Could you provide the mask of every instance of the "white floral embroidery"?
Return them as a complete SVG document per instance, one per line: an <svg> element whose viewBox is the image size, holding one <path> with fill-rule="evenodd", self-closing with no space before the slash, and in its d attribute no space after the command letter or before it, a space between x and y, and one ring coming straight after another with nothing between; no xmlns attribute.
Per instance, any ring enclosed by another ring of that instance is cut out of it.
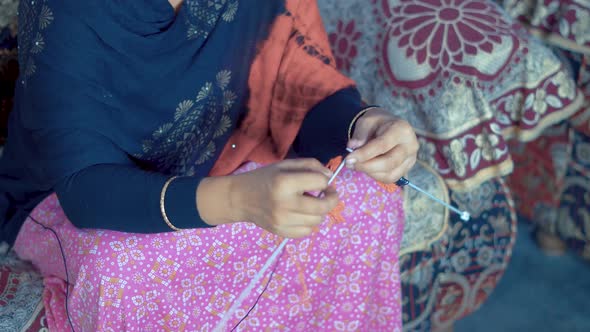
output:
<svg viewBox="0 0 590 332"><path fill-rule="evenodd" d="M19 45L18 49L19 55L19 62L22 69L22 74L19 82L25 86L27 79L37 72L36 58L45 48L46 44L43 31L49 27L54 20L54 16L52 11L47 4L48 0L37 0L35 1L22 1L19 10L19 23L20 27L19 36Z"/></svg>
<svg viewBox="0 0 590 332"><path fill-rule="evenodd" d="M590 12L581 10L576 12L576 20L572 27L572 31L575 37L577 43L582 45L590 41Z"/></svg>
<svg viewBox="0 0 590 332"><path fill-rule="evenodd" d="M230 1L226 0L210 0L206 1L187 1L186 4L190 16L188 20L189 29L188 27L187 37L190 39L201 38L206 39L211 31L218 22L220 18L223 22L229 23L235 20L239 7L239 1L237 0Z"/></svg>
<svg viewBox="0 0 590 332"><path fill-rule="evenodd" d="M143 141L141 154L136 157L155 163L157 169L164 169L176 174L185 175L193 175L195 165L201 165L211 160L218 151L219 145L215 140L227 134L233 125L230 112L235 105L238 98L236 93L230 89L232 74L230 70L223 70L216 74L215 82L205 82L198 91L194 100L182 100L175 109L173 121L162 125L155 130L150 138Z"/></svg>
<svg viewBox="0 0 590 332"><path fill-rule="evenodd" d="M464 150L464 147L460 140L456 139L450 143L449 147L444 147L443 152L450 163L452 168L457 175L461 177L465 175L467 170L468 158L467 154Z"/></svg>
<svg viewBox="0 0 590 332"><path fill-rule="evenodd" d="M576 94L576 87L574 81L563 72L559 72L553 79L552 82L558 86L558 96L562 98L574 99Z"/></svg>

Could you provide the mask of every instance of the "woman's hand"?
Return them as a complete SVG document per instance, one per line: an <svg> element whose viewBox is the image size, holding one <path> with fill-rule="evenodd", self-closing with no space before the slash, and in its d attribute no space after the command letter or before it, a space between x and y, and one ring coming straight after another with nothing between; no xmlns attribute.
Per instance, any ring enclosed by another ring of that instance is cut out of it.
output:
<svg viewBox="0 0 590 332"><path fill-rule="evenodd" d="M376 180L383 183L394 183L406 174L412 168L416 161L416 157L419 146L414 130L406 121L397 118L385 110L377 108L368 111L357 120L352 137L348 144L348 148L355 150L345 159L349 167L367 174Z"/></svg>
<svg viewBox="0 0 590 332"><path fill-rule="evenodd" d="M206 181L215 181L215 178L207 178L201 183L197 197L209 196L198 202L198 207L202 218L212 225L230 222L249 221L260 227L280 236L292 238L304 237L310 234L316 226L322 223L328 213L337 206L339 198L336 191L327 185L332 172L315 159L301 159L284 161L250 172L233 176L225 177L229 182L227 187L225 200L220 199L214 202L211 195L216 189L211 186L215 185ZM325 192L322 198L312 197L309 192Z"/></svg>

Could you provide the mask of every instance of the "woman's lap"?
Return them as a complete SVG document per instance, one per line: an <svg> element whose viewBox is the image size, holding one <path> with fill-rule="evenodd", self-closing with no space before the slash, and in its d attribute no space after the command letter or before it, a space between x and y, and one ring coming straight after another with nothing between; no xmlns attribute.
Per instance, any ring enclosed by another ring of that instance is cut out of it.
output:
<svg viewBox="0 0 590 332"><path fill-rule="evenodd" d="M30 214L42 227L29 218L17 240L16 249L21 258L31 260L45 275L45 302L50 326L60 331L69 327L65 309L65 281L64 264L56 235L61 242L67 265L70 285L68 307L76 331L95 330L211 330L280 243L281 239L248 223L240 223L212 228L161 234L132 234L109 231L89 231L74 228L64 215L55 196L51 195ZM253 311L240 325L240 329L307 330L311 329L393 331L401 328L400 295L398 255L403 228L402 195L398 192L391 193L365 176L345 170L335 183L343 203L311 237L290 241L279 259L268 287ZM233 327L246 314L268 281L270 270L228 323Z"/></svg>

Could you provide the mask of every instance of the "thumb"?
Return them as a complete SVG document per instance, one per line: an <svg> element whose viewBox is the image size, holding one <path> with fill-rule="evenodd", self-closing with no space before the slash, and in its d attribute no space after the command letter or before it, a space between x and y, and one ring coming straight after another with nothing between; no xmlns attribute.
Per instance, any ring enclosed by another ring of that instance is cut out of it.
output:
<svg viewBox="0 0 590 332"><path fill-rule="evenodd" d="M366 144L369 140L372 133L372 128L368 125L359 119L356 125L351 138L346 146L350 149L355 150Z"/></svg>

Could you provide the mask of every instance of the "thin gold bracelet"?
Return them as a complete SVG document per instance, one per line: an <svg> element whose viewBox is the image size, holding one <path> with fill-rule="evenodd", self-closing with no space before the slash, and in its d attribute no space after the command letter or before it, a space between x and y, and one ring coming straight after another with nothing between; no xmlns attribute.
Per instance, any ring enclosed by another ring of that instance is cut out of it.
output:
<svg viewBox="0 0 590 332"><path fill-rule="evenodd" d="M376 109L381 107L379 106L368 106L359 112L353 119L350 123L349 125L348 132L348 139L351 140L352 138L352 131L354 127L354 126L360 117L361 117L366 113L371 110Z"/></svg>
<svg viewBox="0 0 590 332"><path fill-rule="evenodd" d="M162 189L160 199L160 206L161 214L165 222L172 230L177 231L181 231L181 229L173 225L170 221L166 213L165 206L165 198L168 187L172 181L173 181L179 177L175 176L172 177L166 181Z"/></svg>

